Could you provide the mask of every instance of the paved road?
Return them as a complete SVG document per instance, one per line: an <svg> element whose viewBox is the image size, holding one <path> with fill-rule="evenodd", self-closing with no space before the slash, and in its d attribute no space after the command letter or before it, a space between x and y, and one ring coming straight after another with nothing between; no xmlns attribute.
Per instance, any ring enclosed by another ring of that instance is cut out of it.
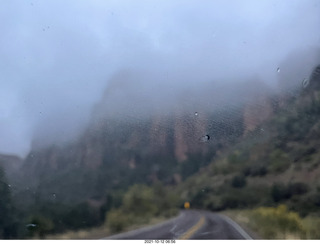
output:
<svg viewBox="0 0 320 244"><path fill-rule="evenodd" d="M207 240L218 239L222 240L239 239L252 239L243 229L230 219L225 216L207 211L195 210L183 210L179 216L173 219L154 226L136 230L104 238L107 239L127 239L131 240L140 239L202 239Z"/></svg>

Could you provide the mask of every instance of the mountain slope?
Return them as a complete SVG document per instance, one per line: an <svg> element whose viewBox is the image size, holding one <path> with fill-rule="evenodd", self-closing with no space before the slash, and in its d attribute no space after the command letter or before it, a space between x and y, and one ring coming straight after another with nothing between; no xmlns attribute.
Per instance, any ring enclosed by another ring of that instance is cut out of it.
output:
<svg viewBox="0 0 320 244"><path fill-rule="evenodd" d="M52 193L63 202L79 202L91 199L99 199L103 201L106 193L118 189L125 189L134 183L145 183L149 184L159 181L169 184L177 184L209 163L221 149L241 139L243 135L253 130L273 113L272 102L272 91L266 86L257 80L245 83L239 83L237 87L218 86L213 83L207 83L191 90L177 91L164 97L164 92L151 96L148 92L148 80L154 77L126 72L117 76L111 80L101 101L94 110L91 124L85 132L75 141L63 146L53 146L45 148L38 148L34 147L25 160L23 166L20 171L21 185L37 193L37 199L52 200ZM254 100L256 105L251 105ZM223 92L228 94L221 96ZM189 99L193 97L198 99Z"/></svg>
<svg viewBox="0 0 320 244"><path fill-rule="evenodd" d="M307 84L302 84L302 89L299 95L289 97L272 117L263 123L252 133L248 133L244 139L230 150L226 150L220 158L215 160L205 169L178 186L177 191L183 200L191 202L194 207L218 210L233 208L251 208L255 206L273 206L283 203L287 204L290 210L298 211L302 216L313 214L320 215L320 186L318 180L320 176L320 139L320 66L317 66L312 73Z"/></svg>

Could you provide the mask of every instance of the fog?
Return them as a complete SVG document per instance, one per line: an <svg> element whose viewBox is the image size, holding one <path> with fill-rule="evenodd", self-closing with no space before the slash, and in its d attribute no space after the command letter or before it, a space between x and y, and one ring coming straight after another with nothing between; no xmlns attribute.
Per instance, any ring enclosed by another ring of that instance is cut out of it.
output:
<svg viewBox="0 0 320 244"><path fill-rule="evenodd" d="M35 137L46 142L60 142L75 138L83 129L91 118L93 108L105 94L111 79L114 83L114 76L125 70L147 72L149 78L140 84L143 94L160 94L158 102L165 101L168 94L174 94L181 89L192 89L209 82L226 87L230 87L249 78L257 77L271 87L276 88L280 73L291 71L287 69L281 70L284 61L296 50L312 50L320 46L320 3L316 0L305 1L295 0L280 1L275 0L261 1L130 1L80 1L76 0L64 1L27 1L5 0L0 2L0 89L0 152L25 156L29 151ZM313 64L315 57L311 55L302 60L290 61L305 64ZM313 67L307 67L304 72L308 72ZM229 94L221 91L220 95Z"/></svg>

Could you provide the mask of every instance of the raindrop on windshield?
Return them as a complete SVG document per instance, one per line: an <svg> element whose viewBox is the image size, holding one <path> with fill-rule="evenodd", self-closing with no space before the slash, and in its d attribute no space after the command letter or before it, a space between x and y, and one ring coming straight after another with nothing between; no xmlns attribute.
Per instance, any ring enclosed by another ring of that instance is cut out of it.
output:
<svg viewBox="0 0 320 244"><path fill-rule="evenodd" d="M27 224L26 227L36 227L37 225L32 223L31 224Z"/></svg>
<svg viewBox="0 0 320 244"><path fill-rule="evenodd" d="M52 196L55 200L56 198L56 194L54 193L53 192Z"/></svg>
<svg viewBox="0 0 320 244"><path fill-rule="evenodd" d="M309 84L309 80L308 79L304 79L302 82L303 89L304 88L306 88Z"/></svg>
<svg viewBox="0 0 320 244"><path fill-rule="evenodd" d="M277 71L279 74L280 72L280 68L278 66Z"/></svg>
<svg viewBox="0 0 320 244"><path fill-rule="evenodd" d="M202 142L206 142L210 140L210 136L209 135L205 135L201 137L200 140Z"/></svg>
<svg viewBox="0 0 320 244"><path fill-rule="evenodd" d="M198 112L195 112L194 115L197 116L198 116Z"/></svg>

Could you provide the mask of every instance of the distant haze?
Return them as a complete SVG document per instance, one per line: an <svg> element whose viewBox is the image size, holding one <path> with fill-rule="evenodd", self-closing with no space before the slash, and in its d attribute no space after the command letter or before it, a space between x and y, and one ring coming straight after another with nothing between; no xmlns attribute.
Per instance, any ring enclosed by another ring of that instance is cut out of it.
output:
<svg viewBox="0 0 320 244"><path fill-rule="evenodd" d="M233 1L163 1L106 1L102 0L84 1L75 0L65 1L60 0L34 1L2 0L0 6L0 153L15 154L23 157L29 152L34 138L43 142L43 144L64 142L75 138L85 127L90 119L94 107L108 91L113 92L112 86L122 89L121 80L114 78L124 70L143 72L147 73L146 79L140 79L137 86L131 86L148 98L155 94L162 99L157 102L165 101L170 105L170 99L166 99L181 91L191 90L209 83L228 88L240 82L256 79L275 89L280 79L290 78L299 80L306 75L319 60L319 55L312 52L320 47L320 4L318 0L303 1L299 0ZM295 61L291 57L297 52L308 53ZM289 74L295 67L304 66L295 76ZM221 91L218 95L223 96L230 93ZM124 103L130 103L130 97L126 97ZM123 89L128 89L129 85L125 84ZM237 89L230 90L236 95ZM109 104L116 109L117 104Z"/></svg>

